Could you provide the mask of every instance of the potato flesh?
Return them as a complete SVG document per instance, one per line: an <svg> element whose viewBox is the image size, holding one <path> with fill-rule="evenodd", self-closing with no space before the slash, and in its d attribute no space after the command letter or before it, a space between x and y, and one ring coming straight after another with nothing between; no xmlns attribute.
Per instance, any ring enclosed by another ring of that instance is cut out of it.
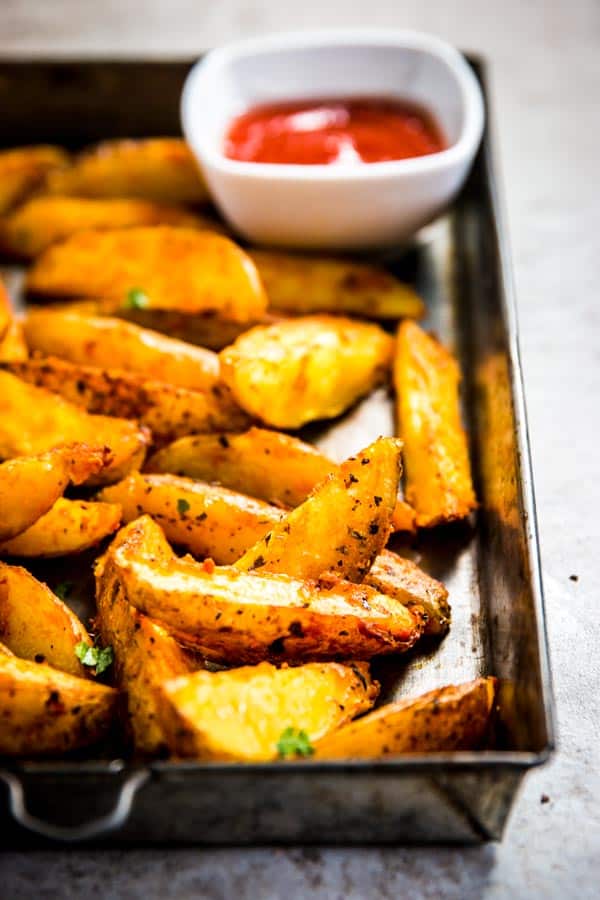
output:
<svg viewBox="0 0 600 900"><path fill-rule="evenodd" d="M50 510L25 531L13 538L0 544L0 555L5 556L40 557L51 557L68 555L81 552L97 544L106 537L116 531L121 521L121 508L115 504L89 502L59 498Z"/></svg>
<svg viewBox="0 0 600 900"><path fill-rule="evenodd" d="M413 562L385 549L374 561L369 572L365 578L365 582L379 591L400 601L409 608L416 605L422 608L425 614L424 634L437 635L443 634L448 630L450 623L450 606L447 599L448 592L442 583L428 575Z"/></svg>
<svg viewBox="0 0 600 900"><path fill-rule="evenodd" d="M25 147L0 152L0 215L4 214L13 206L24 198L29 192L39 187L48 173L54 169L64 166L68 160L67 154L59 148L45 145Z"/></svg>
<svg viewBox="0 0 600 900"><path fill-rule="evenodd" d="M36 579L25 569L0 562L0 640L18 657L37 662L43 662L76 676L86 677L86 670L75 655L75 647L80 641L89 642L88 634L84 626L70 609L44 584Z"/></svg>
<svg viewBox="0 0 600 900"><path fill-rule="evenodd" d="M304 731L312 742L372 707L378 693L378 683L371 681L368 664L311 663L292 668L277 668L265 662L253 667L246 667L220 672L201 671L169 681L160 687L161 705L171 751L176 755L207 759L251 762L268 761L277 758L277 744L285 728Z"/></svg>
<svg viewBox="0 0 600 900"><path fill-rule="evenodd" d="M315 756L320 759L372 759L408 753L425 753L475 749L479 747L487 729L494 701L496 682L495 678L482 678L469 683L444 687L419 696L383 706L329 735L317 743Z"/></svg>
<svg viewBox="0 0 600 900"><path fill-rule="evenodd" d="M268 326L258 326L243 334L220 354L223 380L227 383L241 407L268 425L278 428L298 428L310 421L338 416L387 378L394 341L378 326L341 317L325 316L312 316L287 320Z"/></svg>
<svg viewBox="0 0 600 900"><path fill-rule="evenodd" d="M416 511L416 522L419 527L428 527L466 517L477 505L473 489L466 436L461 421L459 395L460 370L457 361L445 348L413 322L405 321L398 329L394 376L397 398L399 432L404 442L404 461L406 477L406 498Z"/></svg>

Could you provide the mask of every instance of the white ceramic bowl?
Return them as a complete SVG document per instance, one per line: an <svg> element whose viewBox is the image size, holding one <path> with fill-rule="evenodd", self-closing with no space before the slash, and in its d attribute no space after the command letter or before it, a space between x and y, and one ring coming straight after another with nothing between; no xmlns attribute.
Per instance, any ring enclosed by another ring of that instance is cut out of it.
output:
<svg viewBox="0 0 600 900"><path fill-rule="evenodd" d="M182 120L185 137L199 160L215 202L231 225L246 238L262 243L311 248L365 248L401 242L434 218L457 193L466 177L478 147L484 124L483 98L476 79L461 53L435 37L410 31L346 30L278 35L231 44L211 52L193 67L186 82L182 99ZM442 152L411 159L359 165L297 165L242 162L225 158L223 151L224 136L231 119L256 104L285 100L369 95L401 98L428 108L441 126L450 146Z"/></svg>

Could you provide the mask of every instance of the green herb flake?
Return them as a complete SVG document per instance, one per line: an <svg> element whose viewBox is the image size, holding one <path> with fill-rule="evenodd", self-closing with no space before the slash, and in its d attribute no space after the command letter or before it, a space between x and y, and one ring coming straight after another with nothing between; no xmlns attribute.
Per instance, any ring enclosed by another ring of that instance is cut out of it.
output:
<svg viewBox="0 0 600 900"><path fill-rule="evenodd" d="M177 508L178 514L182 517L187 513L190 508L190 504L187 500L183 498L179 498L177 501Z"/></svg>
<svg viewBox="0 0 600 900"><path fill-rule="evenodd" d="M65 601L72 591L74 586L73 582L67 581L60 583L56 585L54 589L54 593L57 597L63 601Z"/></svg>
<svg viewBox="0 0 600 900"><path fill-rule="evenodd" d="M277 750L280 758L283 759L293 757L308 757L314 753L314 749L307 734L304 730L288 727L283 731L277 744Z"/></svg>
<svg viewBox="0 0 600 900"><path fill-rule="evenodd" d="M141 288L132 288L127 294L124 306L128 309L144 309L148 307L149 303L149 298Z"/></svg>
<svg viewBox="0 0 600 900"><path fill-rule="evenodd" d="M95 668L96 676L101 674L113 663L113 652L112 647L108 646L103 648L87 644L84 640L76 644L75 649L75 654L83 665Z"/></svg>

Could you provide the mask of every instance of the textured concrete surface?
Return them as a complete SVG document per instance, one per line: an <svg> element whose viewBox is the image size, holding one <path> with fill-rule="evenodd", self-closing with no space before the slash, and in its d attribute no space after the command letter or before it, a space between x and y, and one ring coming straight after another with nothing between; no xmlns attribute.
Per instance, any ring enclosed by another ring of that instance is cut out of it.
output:
<svg viewBox="0 0 600 900"><path fill-rule="evenodd" d="M495 3L467 0L449 2L365 0L293 3L288 0L169 0L108 0L95 4L79 0L0 0L0 53L153 53L171 56L188 53L238 36L272 30L348 24L424 28L487 56L492 65L492 85L513 250L536 483L561 748L552 764L528 777L502 844L472 849L196 850L109 852L74 850L50 853L6 854L0 857L0 897L126 898L130 897L263 898L464 898L594 898L600 894L600 757L598 749L600 663L600 622L597 613L597 592L600 495L598 461L600 373L600 308L598 304L600 210L597 142L600 134L600 5L594 0L507 0Z"/></svg>

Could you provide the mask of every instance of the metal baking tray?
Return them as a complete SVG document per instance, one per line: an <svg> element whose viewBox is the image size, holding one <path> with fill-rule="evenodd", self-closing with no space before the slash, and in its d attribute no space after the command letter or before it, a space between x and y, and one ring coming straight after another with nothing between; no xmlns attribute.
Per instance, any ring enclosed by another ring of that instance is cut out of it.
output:
<svg viewBox="0 0 600 900"><path fill-rule="evenodd" d="M53 840L90 840L122 843L179 842L204 844L453 842L471 843L500 838L519 785L527 770L546 761L553 748L553 715L533 489L509 258L498 203L488 128L468 183L447 214L420 234L413 246L386 257L386 263L417 286L428 302L427 323L458 354L464 371L464 409L480 506L476 526L448 527L423 536L405 550L448 586L453 612L452 630L442 643L376 664L385 700L492 673L501 679L495 750L416 756L371 762L315 762L255 765L155 762L144 766L124 759L80 757L58 762L11 762L0 768L0 827L4 845ZM178 99L190 62L72 61L0 62L0 146L52 141L74 147L112 137L178 134ZM393 404L382 389L338 423L310 435L339 459L393 428ZM470 59L485 91L484 63ZM4 270L15 293L20 273Z"/></svg>

